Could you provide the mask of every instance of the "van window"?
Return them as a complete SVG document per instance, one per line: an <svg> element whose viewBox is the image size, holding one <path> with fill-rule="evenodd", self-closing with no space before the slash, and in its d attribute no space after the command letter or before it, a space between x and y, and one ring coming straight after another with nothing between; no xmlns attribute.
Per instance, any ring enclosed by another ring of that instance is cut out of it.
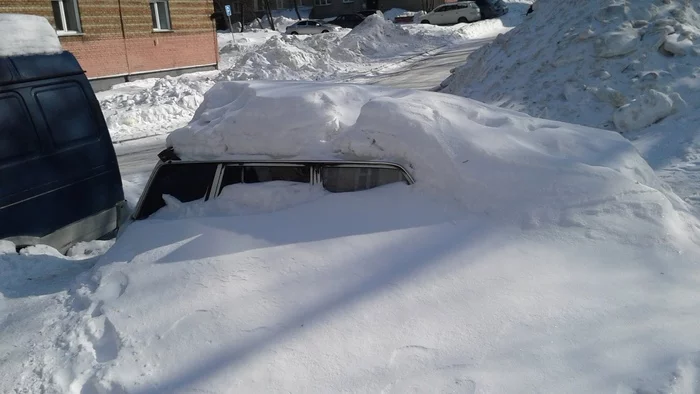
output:
<svg viewBox="0 0 700 394"><path fill-rule="evenodd" d="M53 85L50 89L42 89L34 94L40 106L56 147L61 148L86 139L99 136L98 128L91 114L90 105L80 85L76 84Z"/></svg>
<svg viewBox="0 0 700 394"><path fill-rule="evenodd" d="M29 116L22 99L17 94L6 94L0 96L0 163L13 159L20 158L31 154L39 150L39 144L38 137L34 128L34 125Z"/></svg>

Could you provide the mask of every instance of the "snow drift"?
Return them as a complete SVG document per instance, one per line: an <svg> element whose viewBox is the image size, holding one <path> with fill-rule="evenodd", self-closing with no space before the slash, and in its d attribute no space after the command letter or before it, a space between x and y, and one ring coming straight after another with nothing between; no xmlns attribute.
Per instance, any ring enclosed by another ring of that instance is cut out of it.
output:
<svg viewBox="0 0 700 394"><path fill-rule="evenodd" d="M521 24L470 56L465 64L443 83L445 92L457 94L542 117L622 131L638 130L673 116L679 117L696 109L700 99L699 85L693 82L700 68L700 10L698 3L682 0L604 0L583 2L576 0L539 0L537 9Z"/></svg>
<svg viewBox="0 0 700 394"><path fill-rule="evenodd" d="M228 185L220 199L171 204L148 220L133 223L98 263L59 295L48 310L43 302L38 317L18 314L4 323L22 347L11 352L0 366L0 391L159 393L186 392L422 392L508 393L513 392L673 392L679 389L696 389L700 276L697 220L686 214L686 205L664 187L631 145L617 133L535 118L455 96L366 86L293 82L220 82L207 92L190 125L171 133L167 142L186 158L209 157L361 158L399 161L415 175L415 185L394 184L362 192L332 194L306 184L282 182ZM20 326L35 328L20 336Z"/></svg>
<svg viewBox="0 0 700 394"><path fill-rule="evenodd" d="M62 48L55 30L51 25L46 18L32 15L14 14L4 14L0 13L0 36L3 37L0 41L0 57L24 55L47 54L54 54L62 52Z"/></svg>

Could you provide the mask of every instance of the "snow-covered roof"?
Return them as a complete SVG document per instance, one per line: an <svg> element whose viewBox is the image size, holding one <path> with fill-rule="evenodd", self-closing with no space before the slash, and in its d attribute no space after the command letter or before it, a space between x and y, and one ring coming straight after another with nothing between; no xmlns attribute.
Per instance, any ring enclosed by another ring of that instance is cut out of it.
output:
<svg viewBox="0 0 700 394"><path fill-rule="evenodd" d="M0 57L32 55L41 54L54 54L62 52L62 48L55 30L46 18L32 15L16 14L0 14L0 53Z"/></svg>

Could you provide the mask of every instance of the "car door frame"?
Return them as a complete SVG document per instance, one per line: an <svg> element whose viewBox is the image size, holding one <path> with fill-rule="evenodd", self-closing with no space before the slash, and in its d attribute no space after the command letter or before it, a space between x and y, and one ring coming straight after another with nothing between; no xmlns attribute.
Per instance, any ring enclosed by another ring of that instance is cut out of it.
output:
<svg viewBox="0 0 700 394"><path fill-rule="evenodd" d="M443 4L435 8L432 12L432 16L430 22L433 24L439 25L444 23L446 8L447 8L447 4Z"/></svg>
<svg viewBox="0 0 700 394"><path fill-rule="evenodd" d="M355 167L385 169L392 169L401 172L407 185L411 185L416 182L410 172L402 164L386 161L356 161L334 160L287 160L283 161L265 160L232 160L194 161L168 160L164 161L160 159L156 164L131 215L130 220L142 220L148 218L153 212L144 214L144 204L153 192L151 187L161 168L174 165L199 165L203 164L216 165L213 177L203 197L204 201L218 197L222 187L222 183L226 168L231 166L250 167L296 167L311 166L309 184L314 185L322 182L321 173L322 168L335 167Z"/></svg>
<svg viewBox="0 0 700 394"><path fill-rule="evenodd" d="M468 1L470 2L467 2L467 9L470 11L466 14L468 14L467 19L470 22L474 22L482 19L481 16L481 10L477 3L472 1Z"/></svg>

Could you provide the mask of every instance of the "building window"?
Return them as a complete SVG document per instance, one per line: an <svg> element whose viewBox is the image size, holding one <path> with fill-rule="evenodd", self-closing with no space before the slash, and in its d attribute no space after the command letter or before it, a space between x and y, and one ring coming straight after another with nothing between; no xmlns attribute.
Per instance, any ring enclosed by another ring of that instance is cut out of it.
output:
<svg viewBox="0 0 700 394"><path fill-rule="evenodd" d="M171 26L169 9L168 0L150 0L150 5L152 20L153 30L171 30Z"/></svg>
<svg viewBox="0 0 700 394"><path fill-rule="evenodd" d="M326 6L331 5L331 0L314 0L314 4L317 6Z"/></svg>
<svg viewBox="0 0 700 394"><path fill-rule="evenodd" d="M80 20L79 15L77 0L51 0L54 18L57 32L60 34L73 34L81 32Z"/></svg>

